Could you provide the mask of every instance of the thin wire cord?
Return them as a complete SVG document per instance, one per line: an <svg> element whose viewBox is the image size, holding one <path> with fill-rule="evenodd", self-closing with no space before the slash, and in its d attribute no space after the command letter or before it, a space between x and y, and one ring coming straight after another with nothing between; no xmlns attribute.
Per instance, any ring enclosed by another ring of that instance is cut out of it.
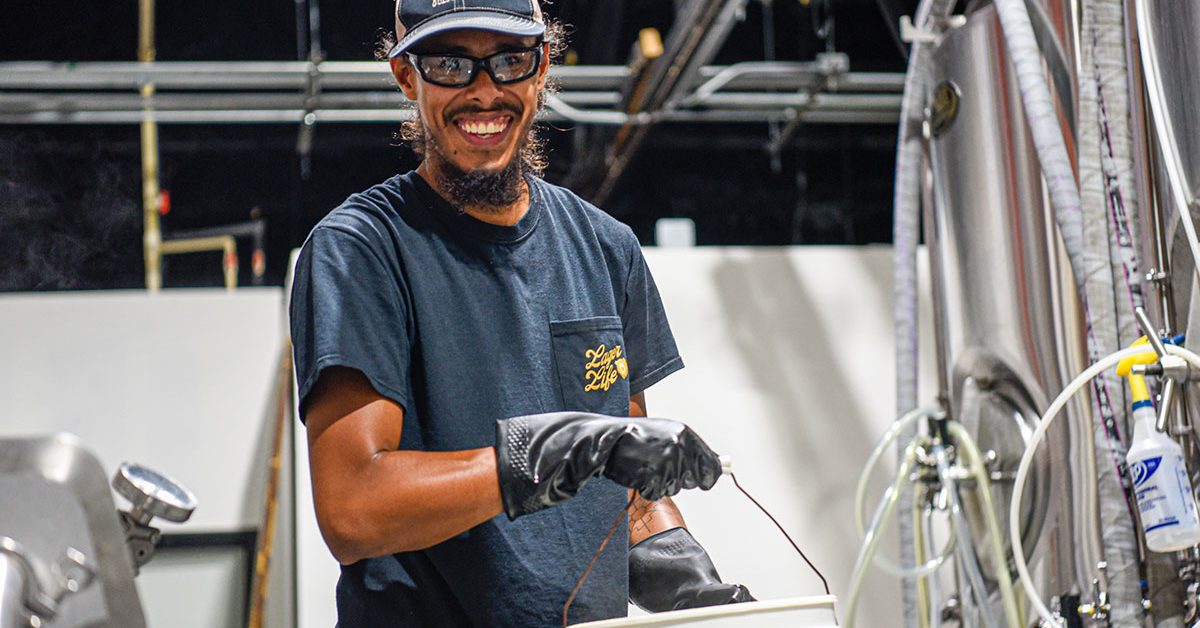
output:
<svg viewBox="0 0 1200 628"><path fill-rule="evenodd" d="M734 474L730 470L729 475L732 479L736 487L770 519L808 565L818 576L821 580L826 594L831 595L830 587L825 577L816 567L803 552L778 521L748 492L741 486Z"/></svg>
<svg viewBox="0 0 1200 628"><path fill-rule="evenodd" d="M628 511L633 505L637 495L635 492L610 528L576 583L563 607L562 618L562 628L568 628L568 610L603 551L623 520L628 519ZM729 475L737 488L744 495L768 517L812 570L821 579L826 594L831 596L831 591L826 578L805 554L771 513L747 491L740 484L734 474L730 470Z"/></svg>
<svg viewBox="0 0 1200 628"><path fill-rule="evenodd" d="M562 628L568 628L568 611L573 601L581 589L585 581L610 540L623 521L629 519L629 510L633 505L638 493L634 492L625 507L613 523L573 588L563 607L562 616Z"/></svg>

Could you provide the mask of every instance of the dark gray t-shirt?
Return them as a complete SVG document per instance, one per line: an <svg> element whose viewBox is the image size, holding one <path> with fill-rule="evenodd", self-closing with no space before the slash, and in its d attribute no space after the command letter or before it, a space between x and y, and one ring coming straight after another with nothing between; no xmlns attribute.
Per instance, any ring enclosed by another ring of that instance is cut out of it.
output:
<svg viewBox="0 0 1200 628"><path fill-rule="evenodd" d="M494 446L496 419L569 409L627 416L630 397L682 367L657 291L632 230L566 190L532 178L530 211L513 227L494 226L455 211L414 172L395 177L350 198L317 225L303 247L297 265L291 303L291 323L302 416L306 399L322 369L336 364L362 371L378 392L405 408L400 449L447 451ZM561 606L627 498L625 488L595 477L578 496L560 506L510 521L502 515L429 549L370 559L343 568L337 591L339 626L555 626L561 623ZM627 532L623 523L572 605L571 623L626 615L627 606Z"/></svg>

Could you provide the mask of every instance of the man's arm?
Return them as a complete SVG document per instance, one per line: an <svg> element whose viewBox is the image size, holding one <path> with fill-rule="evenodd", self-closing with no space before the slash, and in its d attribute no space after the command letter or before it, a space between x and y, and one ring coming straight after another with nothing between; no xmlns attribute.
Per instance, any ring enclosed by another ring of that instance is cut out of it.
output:
<svg viewBox="0 0 1200 628"><path fill-rule="evenodd" d="M503 513L494 447L450 452L397 451L403 423L403 408L378 393L359 370L333 366L324 371L307 400L306 419L314 500L319 526L332 554L341 564L351 564L361 559L430 547Z"/></svg>
<svg viewBox="0 0 1200 628"><path fill-rule="evenodd" d="M657 533L679 527L687 528L683 517L671 498L666 497L654 502L647 501L638 495L629 509L629 543L630 547ZM647 417L644 391L631 396L630 402L629 417Z"/></svg>

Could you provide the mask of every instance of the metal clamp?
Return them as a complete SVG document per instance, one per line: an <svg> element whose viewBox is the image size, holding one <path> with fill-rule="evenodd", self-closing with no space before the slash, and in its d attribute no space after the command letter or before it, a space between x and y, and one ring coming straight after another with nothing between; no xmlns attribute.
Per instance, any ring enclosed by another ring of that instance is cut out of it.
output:
<svg viewBox="0 0 1200 628"><path fill-rule="evenodd" d="M62 556L50 566L51 583L47 584L41 582L30 558L22 545L10 537L0 535L0 554L7 555L22 575L22 601L32 620L51 620L57 613L61 602L67 595L79 592L88 586L94 578L95 571L83 553L72 547L67 547ZM34 625L39 625L41 621L30 621Z"/></svg>
<svg viewBox="0 0 1200 628"><path fill-rule="evenodd" d="M1144 335L1158 357L1158 363L1146 365L1134 365L1130 371L1137 374L1158 376L1164 381L1160 395L1159 412L1155 426L1158 431L1165 432L1178 384L1187 382L1190 376L1190 368L1186 361L1179 357L1168 353L1157 331L1143 308L1137 307L1134 312Z"/></svg>
<svg viewBox="0 0 1200 628"><path fill-rule="evenodd" d="M1084 616L1097 621L1104 621L1108 619L1111 608L1106 591L1102 589L1100 579L1098 578L1092 580L1092 593L1093 601L1080 604L1077 609L1079 615ZM1107 565L1106 561L1102 561L1097 564L1097 568L1102 574L1106 571Z"/></svg>

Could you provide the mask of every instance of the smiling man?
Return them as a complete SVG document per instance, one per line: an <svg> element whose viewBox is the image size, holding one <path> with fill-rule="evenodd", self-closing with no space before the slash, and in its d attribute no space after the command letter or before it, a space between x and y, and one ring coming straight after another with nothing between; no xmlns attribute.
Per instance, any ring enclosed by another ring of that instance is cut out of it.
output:
<svg viewBox="0 0 1200 628"><path fill-rule="evenodd" d="M322 534L343 569L337 592L339 626L552 626L558 624L563 603L617 515L629 510L618 537L608 544L571 608L571 623L625 615L628 600L654 611L750 600L744 586L723 584L704 551L687 532L669 496L685 488L710 488L721 474L718 457L681 422L645 418L644 390L682 366L659 297L636 239L628 228L572 194L537 177L545 164L533 126L561 29L546 26L535 0L398 0L395 42L388 54L396 81L417 108L402 132L422 159L418 168L350 197L313 228L297 264L290 310L301 415L307 428L315 508Z"/></svg>

